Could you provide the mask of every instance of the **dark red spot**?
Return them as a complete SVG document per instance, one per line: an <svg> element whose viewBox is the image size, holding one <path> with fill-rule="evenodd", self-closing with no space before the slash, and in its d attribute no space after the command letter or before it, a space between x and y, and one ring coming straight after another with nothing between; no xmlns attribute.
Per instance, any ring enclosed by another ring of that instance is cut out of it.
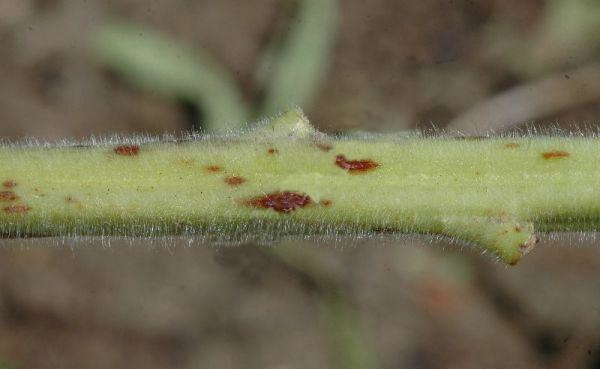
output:
<svg viewBox="0 0 600 369"><path fill-rule="evenodd" d="M138 154L140 150L140 146L138 145L119 145L121 146L117 146L114 150L116 154L124 156L134 156Z"/></svg>
<svg viewBox="0 0 600 369"><path fill-rule="evenodd" d="M8 190L6 191L0 191L0 201L5 202L14 201L18 199L19 198L15 192Z"/></svg>
<svg viewBox="0 0 600 369"><path fill-rule="evenodd" d="M332 201L327 199L323 199L319 201L320 204L325 207L328 207L332 205Z"/></svg>
<svg viewBox="0 0 600 369"><path fill-rule="evenodd" d="M343 155L337 155L336 157L335 164L341 168L347 170L351 172L362 172L371 170L376 168L380 165L374 161L370 159L356 160L349 160Z"/></svg>
<svg viewBox="0 0 600 369"><path fill-rule="evenodd" d="M509 143L505 144L505 147L508 148L518 148L519 146L519 144L514 142Z"/></svg>
<svg viewBox="0 0 600 369"><path fill-rule="evenodd" d="M237 186L242 184L247 181L246 180L245 178L238 176L229 176L224 179L226 183L232 186Z"/></svg>
<svg viewBox="0 0 600 369"><path fill-rule="evenodd" d="M308 195L300 192L284 191L282 192L275 192L262 196L251 198L245 202L249 206L259 208L271 208L278 212L289 213L299 207L301 208L307 206L313 202Z"/></svg>
<svg viewBox="0 0 600 369"><path fill-rule="evenodd" d="M211 166L207 166L205 169L209 172L215 173L220 172L223 170L220 166L214 165L209 165Z"/></svg>
<svg viewBox="0 0 600 369"><path fill-rule="evenodd" d="M274 148L269 148L268 151L269 154L274 155L278 154L279 152L279 150Z"/></svg>
<svg viewBox="0 0 600 369"><path fill-rule="evenodd" d="M65 197L65 201L68 203L74 203L78 202L77 200L70 196L66 196L68 197Z"/></svg>
<svg viewBox="0 0 600 369"><path fill-rule="evenodd" d="M24 205L10 205L12 206L8 206L3 209L6 213L15 214L24 214L31 210L31 207Z"/></svg>
<svg viewBox="0 0 600 369"><path fill-rule="evenodd" d="M13 180L7 180L2 183L3 187L8 188L12 188L16 186L18 184Z"/></svg>
<svg viewBox="0 0 600 369"><path fill-rule="evenodd" d="M327 152L333 149L333 146L327 143L320 142L316 142L318 143L315 143L315 146L321 150Z"/></svg>
<svg viewBox="0 0 600 369"><path fill-rule="evenodd" d="M551 152L546 152L542 154L543 158L546 159L553 159L569 157L570 155L568 152L564 151L549 151Z"/></svg>

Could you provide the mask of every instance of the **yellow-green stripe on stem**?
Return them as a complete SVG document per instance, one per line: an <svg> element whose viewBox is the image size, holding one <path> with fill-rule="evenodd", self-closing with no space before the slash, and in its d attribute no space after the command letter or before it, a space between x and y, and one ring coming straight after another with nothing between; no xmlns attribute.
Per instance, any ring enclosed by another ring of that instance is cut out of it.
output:
<svg viewBox="0 0 600 369"><path fill-rule="evenodd" d="M598 138L570 137L504 137L469 140L450 138L400 138L388 136L364 138L333 138L315 131L298 109L293 109L254 130L226 136L197 138L182 142L98 144L89 147L8 145L0 149L0 235L8 237L77 236L136 236L197 235L219 240L269 240L288 235L313 236L366 236L411 233L441 235L479 245L506 263L514 264L535 245L534 227L539 231L583 231L600 229L600 142Z"/></svg>

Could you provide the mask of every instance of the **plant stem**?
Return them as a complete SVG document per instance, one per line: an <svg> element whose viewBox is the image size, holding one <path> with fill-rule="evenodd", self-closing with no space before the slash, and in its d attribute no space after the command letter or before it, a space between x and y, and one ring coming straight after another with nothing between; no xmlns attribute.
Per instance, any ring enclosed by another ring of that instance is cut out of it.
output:
<svg viewBox="0 0 600 369"><path fill-rule="evenodd" d="M0 192L0 234L7 237L74 236L129 236L198 235L225 241L273 240L283 236L339 236L370 237L382 234L412 233L441 235L479 245L506 263L514 264L535 245L534 225L539 231L580 231L600 229L600 173L595 162L600 155L598 138L566 137L530 137L463 140L451 138L395 138L390 136L345 139L329 137L315 131L298 109L293 109L258 128L238 135L199 138L181 142L106 142L90 146L7 146L0 148L0 181L4 187Z"/></svg>

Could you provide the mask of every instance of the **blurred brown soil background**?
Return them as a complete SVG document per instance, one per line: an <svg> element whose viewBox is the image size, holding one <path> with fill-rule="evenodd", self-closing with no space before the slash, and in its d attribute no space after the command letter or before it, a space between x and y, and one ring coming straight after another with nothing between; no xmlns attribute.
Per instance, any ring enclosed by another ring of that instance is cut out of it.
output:
<svg viewBox="0 0 600 369"><path fill-rule="evenodd" d="M184 239L164 244L157 240L113 241L109 248L97 241L59 240L7 240L0 242L0 368L263 368L267 369L334 368L338 365L319 316L318 293L302 274L253 245L231 247L186 243ZM597 241L565 236L558 241L547 237L515 268L507 268L471 250L437 240L408 238L405 242L356 241L349 244L295 244L320 263L329 278L344 290L381 368L510 368L573 367L600 368L600 249ZM180 132L190 129L198 116L186 104L134 89L99 65L88 49L92 29L115 16L139 22L211 54L234 74L249 102L258 100L261 93L253 82L256 63L282 17L283 2L272 0L239 1L141 0L1 0L0 5L0 129L2 139L38 138L51 140L113 134ZM513 39L494 41L493 30L506 22L522 41L531 38L547 12L548 2L540 0L440 1L342 0L339 33L329 71L308 114L315 125L327 133L360 130L390 132L415 128L443 127L468 109L498 93L552 74L565 74L565 84L575 83L568 72L598 60L597 48L563 58L550 55L551 67L520 71L504 59L522 57L510 45ZM532 118L538 124L598 123L600 106L597 100Z"/></svg>

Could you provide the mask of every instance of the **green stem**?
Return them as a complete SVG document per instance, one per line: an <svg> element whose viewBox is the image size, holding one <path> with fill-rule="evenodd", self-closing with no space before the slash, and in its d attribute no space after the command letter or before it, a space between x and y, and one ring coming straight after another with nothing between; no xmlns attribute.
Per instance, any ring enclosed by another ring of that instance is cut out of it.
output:
<svg viewBox="0 0 600 369"><path fill-rule="evenodd" d="M5 188L0 191L0 233L6 237L91 235L159 236L164 235L200 235L224 241L272 240L285 235L318 236L366 236L409 233L441 235L479 245L507 263L514 264L535 245L534 225L538 231L600 230L600 172L595 161L600 155L598 138L564 137L532 137L461 140L450 138L332 138L316 132L299 110L293 109L259 128L237 135L198 139L175 143L105 143L88 147L47 147L13 146L0 148L0 180Z"/></svg>

